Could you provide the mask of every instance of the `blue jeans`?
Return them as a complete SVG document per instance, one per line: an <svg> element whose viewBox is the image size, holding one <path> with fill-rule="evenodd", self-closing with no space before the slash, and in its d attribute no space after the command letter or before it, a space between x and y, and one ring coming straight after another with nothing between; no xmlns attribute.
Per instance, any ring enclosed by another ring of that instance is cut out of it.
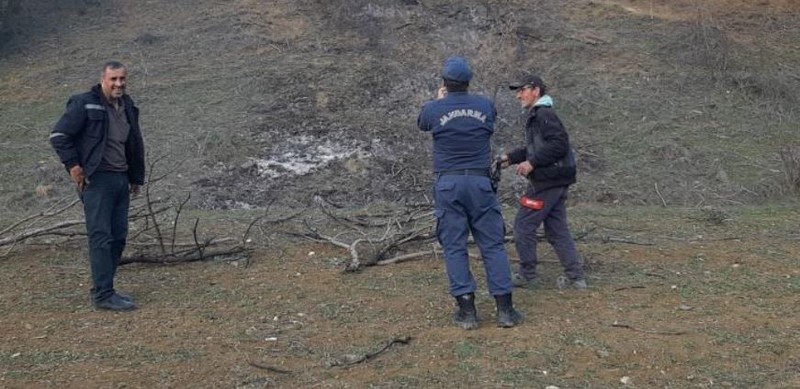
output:
<svg viewBox="0 0 800 389"><path fill-rule="evenodd" d="M544 207L540 210L534 210L521 206L515 220L514 230L516 247L520 260L520 275L527 279L536 278L538 265L536 231L540 225L544 224L546 239L552 246L568 278L572 280L584 279L585 277L582 263L568 225L565 201L567 197L568 187L556 187L537 192L530 186L526 191L525 196L531 199L538 199L544 201Z"/></svg>
<svg viewBox="0 0 800 389"><path fill-rule="evenodd" d="M114 278L118 264L125 246L128 229L128 212L130 200L128 175L124 172L97 172L89 178L89 183L85 188L81 196L84 207L89 244L89 254L93 284L92 293L93 301L98 302L107 299L114 293Z"/></svg>
<svg viewBox="0 0 800 389"><path fill-rule="evenodd" d="M504 243L505 227L499 204L488 177L468 175L447 175L438 177L435 186L435 215L437 219L437 236L443 247L447 273L449 278L451 295L458 296L468 293L473 293L476 289L476 283L471 272L467 248L468 234L471 232L481 252L486 273L489 291L494 296L507 294L512 292L510 265Z"/></svg>

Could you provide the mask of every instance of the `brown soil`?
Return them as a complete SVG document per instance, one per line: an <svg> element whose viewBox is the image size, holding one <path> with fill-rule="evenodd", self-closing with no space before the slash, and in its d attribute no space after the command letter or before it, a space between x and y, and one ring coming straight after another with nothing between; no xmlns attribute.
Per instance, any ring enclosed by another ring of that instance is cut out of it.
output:
<svg viewBox="0 0 800 389"><path fill-rule="evenodd" d="M525 324L513 329L497 329L493 323L493 302L487 294L480 262L472 263L480 284L478 304L482 327L469 333L455 328L449 320L453 307L440 259L428 258L414 262L368 268L356 274L342 272L348 253L327 245L295 242L291 248L256 251L249 264L242 260L165 266L131 265L121 268L117 287L134 295L141 309L130 313L96 312L88 304L87 268L82 248L35 249L3 260L0 281L0 332L0 386L12 388L49 387L391 387L618 387L623 376L631 378L633 387L797 387L800 360L793 350L800 339L797 316L800 273L797 269L796 210L779 209L755 220L744 214L721 226L710 226L684 212L649 211L624 213L583 207L574 210L576 229L595 228L579 245L589 269L589 292L558 291L551 285L560 270L546 244L542 248L542 271L548 285L539 290L515 292L516 306L528 316ZM371 360L349 367L336 366L351 356L377 351L390 340L410 335L410 345L397 344ZM641 221L644 213L655 215L659 222ZM290 372L286 374L264 369L265 365Z"/></svg>

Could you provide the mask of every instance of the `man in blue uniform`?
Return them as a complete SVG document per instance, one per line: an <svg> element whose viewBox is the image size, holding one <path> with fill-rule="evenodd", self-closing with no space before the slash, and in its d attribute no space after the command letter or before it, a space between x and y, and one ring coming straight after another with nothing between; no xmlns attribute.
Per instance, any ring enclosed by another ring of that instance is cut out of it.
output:
<svg viewBox="0 0 800 389"><path fill-rule="evenodd" d="M419 130L430 132L433 138L433 147L435 179L435 215L437 219L437 236L443 248L451 293L457 301L458 309L454 316L454 322L466 330L478 328L478 320L474 301L476 284L470 268L467 244L468 236L471 232L481 252L487 276L489 290L496 300L497 312L497 326L502 327L513 327L523 321L523 316L513 308L511 275L509 262L504 244L504 224L500 206L492 187L489 175L491 160L490 138L494 131L496 111L493 103L486 98L469 94L468 89L472 74L468 62L463 57L450 57L445 62L442 73L443 87L438 90L436 100L427 103L422 109L418 119Z"/></svg>

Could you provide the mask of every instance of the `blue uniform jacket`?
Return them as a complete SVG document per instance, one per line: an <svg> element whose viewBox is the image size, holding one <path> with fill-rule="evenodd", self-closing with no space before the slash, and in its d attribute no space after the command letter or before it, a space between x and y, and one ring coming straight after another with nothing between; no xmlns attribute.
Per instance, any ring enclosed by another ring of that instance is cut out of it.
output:
<svg viewBox="0 0 800 389"><path fill-rule="evenodd" d="M430 101L424 105L418 118L418 125L421 131L431 132L433 139L433 147L434 171L439 172L448 170L469 169L488 169L491 164L491 149L490 138L494 131L496 116L496 110L494 104L487 98L480 96L472 95L467 92L450 92L444 99Z"/></svg>
<svg viewBox="0 0 800 389"><path fill-rule="evenodd" d="M99 83L88 92L72 96L67 103L66 111L56 124L50 136L50 142L67 170L76 165L81 165L87 178L94 173L101 162L107 139L109 126L105 100ZM138 123L139 111L131 98L127 95L122 96L127 118L130 125L130 130L126 145L126 156L128 167L128 176L130 184L143 185L145 176L145 155L143 137Z"/></svg>

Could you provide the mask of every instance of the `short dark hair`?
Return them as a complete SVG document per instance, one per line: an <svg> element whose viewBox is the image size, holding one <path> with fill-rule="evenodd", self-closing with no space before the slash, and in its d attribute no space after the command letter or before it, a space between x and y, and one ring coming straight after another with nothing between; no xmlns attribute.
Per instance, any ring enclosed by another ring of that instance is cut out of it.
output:
<svg viewBox="0 0 800 389"><path fill-rule="evenodd" d="M107 62L106 62L103 66L101 75L102 74L104 74L107 69L112 69L112 70L116 69L125 68L127 67L122 63L118 61L112 60Z"/></svg>
<svg viewBox="0 0 800 389"><path fill-rule="evenodd" d="M463 92L467 91L469 87L469 83L464 83L444 78L443 81L445 87L448 92Z"/></svg>

